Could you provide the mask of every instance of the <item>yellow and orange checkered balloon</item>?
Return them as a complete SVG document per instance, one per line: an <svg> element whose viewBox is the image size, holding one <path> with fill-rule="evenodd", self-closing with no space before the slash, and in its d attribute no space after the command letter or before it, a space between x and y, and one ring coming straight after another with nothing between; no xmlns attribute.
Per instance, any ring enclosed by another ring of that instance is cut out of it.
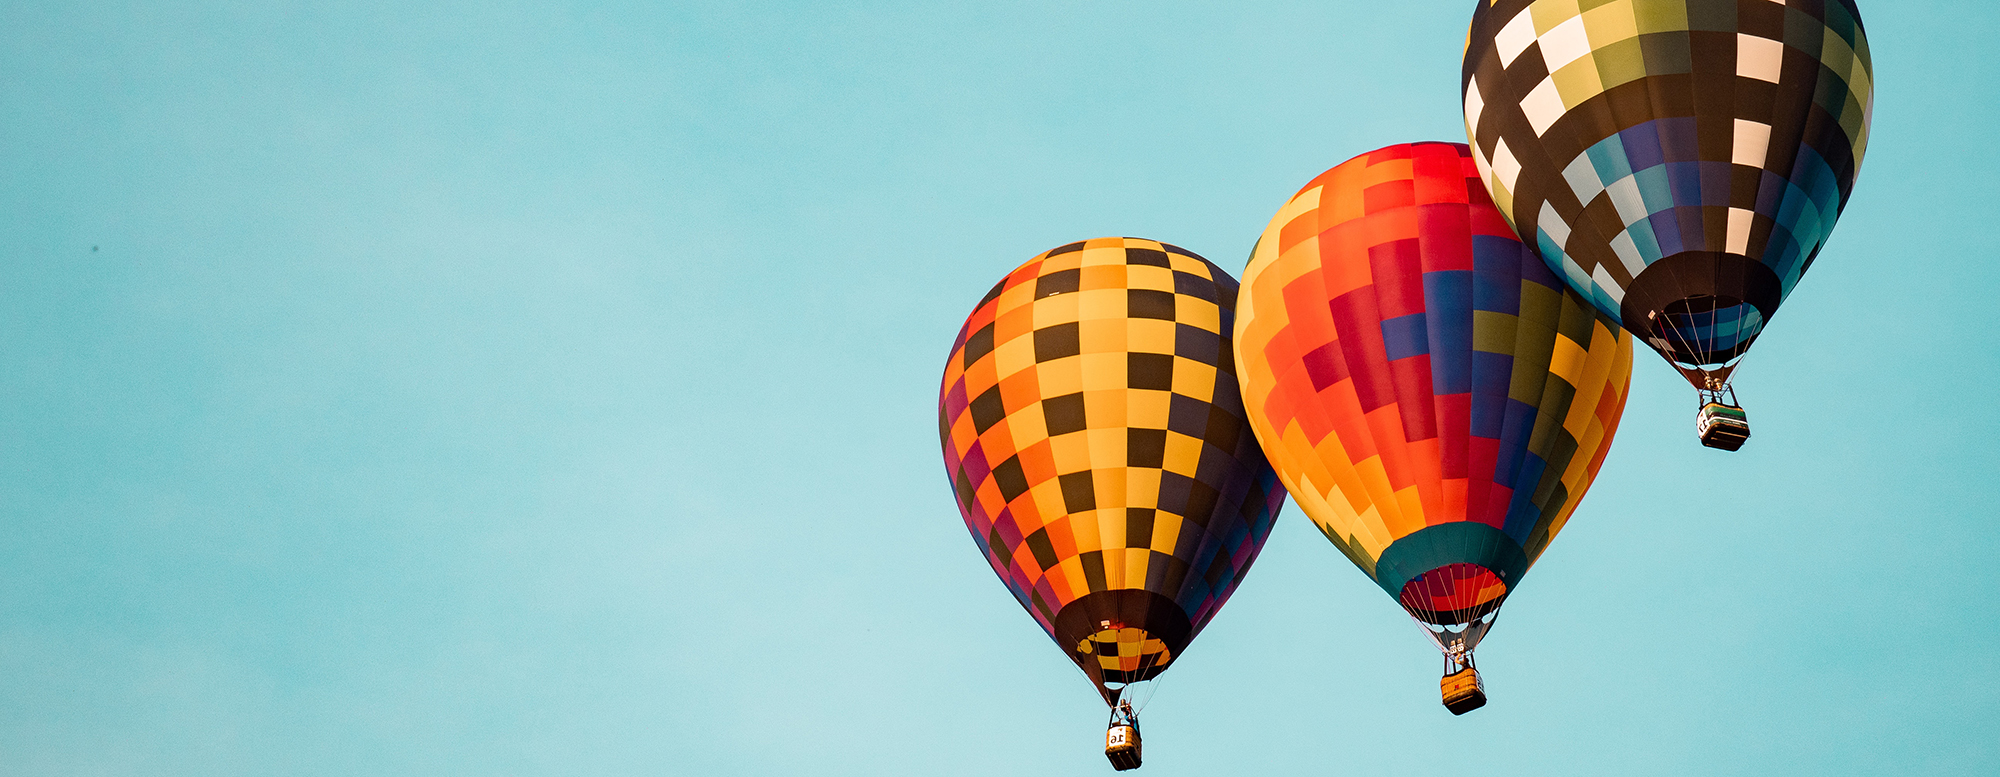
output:
<svg viewBox="0 0 2000 777"><path fill-rule="evenodd" d="M943 376L939 406L940 436L946 465L965 523L990 564L1020 603L1096 685L1108 702L1116 699L1115 685L1149 679L1166 669L1234 591L1268 534L1285 495L1249 428L1235 381L1231 336L1238 283L1214 264L1176 246L1135 238L1101 238L1065 245L1033 258L1009 274L982 299L958 335Z"/></svg>

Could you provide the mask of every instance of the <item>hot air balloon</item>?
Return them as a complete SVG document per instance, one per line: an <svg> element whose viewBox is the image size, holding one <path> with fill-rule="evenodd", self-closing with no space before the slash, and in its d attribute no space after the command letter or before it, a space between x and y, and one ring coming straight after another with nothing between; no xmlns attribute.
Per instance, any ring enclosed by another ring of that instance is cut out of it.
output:
<svg viewBox="0 0 2000 777"><path fill-rule="evenodd" d="M1113 709L1106 754L1120 771L1140 763L1133 687L1166 671L1236 589L1268 536L1285 494L1248 428L1235 379L1231 337L1237 282L1217 266L1177 246L1135 238L1100 238L1057 247L1022 264L988 292L959 332L944 373L938 407L944 461L965 523L995 573Z"/></svg>
<svg viewBox="0 0 2000 777"><path fill-rule="evenodd" d="M1481 0L1473 17L1462 67L1463 114L1483 180L1504 216L1565 281L1671 363L1700 393L1697 430L1707 446L1736 451L1750 430L1731 386L1732 372L1823 247L1848 198L1865 149L1872 101L1872 69L1863 27L1852 0L1615 0Z"/></svg>
<svg viewBox="0 0 2000 777"><path fill-rule="evenodd" d="M1625 403L1632 359L1631 337L1561 282L1514 233L1490 202L1466 146L1446 143L1395 145L1354 158L1316 177L1281 209L1260 238L1245 273L1236 322L1238 373L1251 425L1291 495L1328 539L1423 626L1445 658L1444 703L1456 715L1486 703L1473 655L1505 600L1571 516L1605 458Z"/></svg>

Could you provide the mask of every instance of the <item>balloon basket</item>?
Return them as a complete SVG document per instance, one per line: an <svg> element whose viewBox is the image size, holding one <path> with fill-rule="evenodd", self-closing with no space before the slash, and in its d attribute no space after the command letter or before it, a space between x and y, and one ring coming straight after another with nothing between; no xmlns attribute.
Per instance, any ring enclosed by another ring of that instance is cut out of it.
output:
<svg viewBox="0 0 2000 777"><path fill-rule="evenodd" d="M1458 671L1444 676L1440 683L1444 706L1455 715L1461 715L1484 706L1487 700L1483 690L1483 684L1475 668L1468 666Z"/></svg>
<svg viewBox="0 0 2000 777"><path fill-rule="evenodd" d="M1116 771L1125 771L1139 768L1141 764L1141 740L1136 722L1112 724L1107 730L1105 754Z"/></svg>
<svg viewBox="0 0 2000 777"><path fill-rule="evenodd" d="M1739 406L1718 401L1710 401L1702 406L1697 416L1697 432L1701 442L1706 447L1729 451L1739 450L1750 435L1747 415Z"/></svg>

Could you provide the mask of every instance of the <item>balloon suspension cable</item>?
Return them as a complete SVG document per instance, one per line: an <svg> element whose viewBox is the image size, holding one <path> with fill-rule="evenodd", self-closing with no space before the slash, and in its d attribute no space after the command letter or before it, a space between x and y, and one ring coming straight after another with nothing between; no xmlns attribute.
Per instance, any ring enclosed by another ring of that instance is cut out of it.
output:
<svg viewBox="0 0 2000 777"><path fill-rule="evenodd" d="M1499 608L1495 607L1474 617L1477 607L1453 609L1451 613L1451 624L1434 623L1419 615L1417 609L1409 603L1403 603L1405 611L1424 632L1445 659L1448 667L1461 668L1471 666L1473 652L1497 619Z"/></svg>
<svg viewBox="0 0 2000 777"><path fill-rule="evenodd" d="M1747 351L1720 362L1706 363L1698 361L1705 355L1714 353L1721 308L1713 304L1708 312L1710 320L1705 335L1701 334L1696 318L1699 314L1691 309L1684 312L1662 311L1664 316L1655 320L1652 336L1645 339L1655 347L1683 377L1703 393L1705 403L1708 396L1728 390L1734 372L1740 365ZM1693 332L1683 333L1679 322L1685 322Z"/></svg>
<svg viewBox="0 0 2000 777"><path fill-rule="evenodd" d="M1397 597L1398 603L1423 630L1447 660L1469 665L1470 655L1493 625L1504 594L1496 601L1476 601L1458 596L1457 582L1445 583L1441 580L1436 584L1450 586L1442 591L1453 606L1449 611L1434 611L1420 605L1418 597L1424 593L1411 594L1410 586L1426 586L1422 576L1406 584L1402 594ZM1490 553L1495 550L1490 544L1493 539L1482 541L1482 553Z"/></svg>
<svg viewBox="0 0 2000 777"><path fill-rule="evenodd" d="M1712 383L1707 387L1698 387L1699 402L1698 407L1704 407L1710 403L1719 403L1734 407L1740 407L1731 382L1724 381L1716 383Z"/></svg>
<svg viewBox="0 0 2000 777"><path fill-rule="evenodd" d="M1136 682L1127 683L1121 697L1132 702L1134 716L1144 710L1157 694L1166 676L1162 667L1160 672L1149 679ZM1138 677L1145 677L1148 670L1152 668L1153 662L1161 653L1141 655Z"/></svg>
<svg viewBox="0 0 2000 777"><path fill-rule="evenodd" d="M1130 725L1136 727L1139 710L1135 708L1121 690L1116 703L1112 705L1109 716L1108 727L1123 725Z"/></svg>

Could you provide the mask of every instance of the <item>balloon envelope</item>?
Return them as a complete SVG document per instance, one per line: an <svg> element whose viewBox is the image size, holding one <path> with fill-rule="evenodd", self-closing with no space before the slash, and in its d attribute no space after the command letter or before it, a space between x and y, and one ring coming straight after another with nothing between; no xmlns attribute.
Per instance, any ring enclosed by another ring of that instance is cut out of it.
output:
<svg viewBox="0 0 2000 777"><path fill-rule="evenodd" d="M1518 239L1489 201L1465 145L1423 143L1393 146L1355 158L1315 178L1279 211L1259 241L1245 275L1236 326L1239 372L1251 424L1291 494L1328 539L1420 621L1461 631L1432 630L1448 654L1475 646L1492 614L1567 521L1604 460L1622 412L1630 374L1632 339L1563 283Z"/></svg>
<svg viewBox="0 0 2000 777"><path fill-rule="evenodd" d="M1237 281L1208 261L1175 246L1134 238L1101 238L1058 247L1023 264L992 289L963 326L947 363L939 403L940 434L946 466L964 519L977 545L1011 593L1111 702L1122 684L1149 679L1167 668L1235 590L1270 532L1284 494L1243 417L1230 346Z"/></svg>
<svg viewBox="0 0 2000 777"><path fill-rule="evenodd" d="M1866 36L1851 0L1614 0L1486 0L1475 10L1461 71L1466 126L1487 186L1500 211L1568 283L1675 365L1699 388L1718 389L1822 249L1849 195L1866 146L1874 86Z"/></svg>

